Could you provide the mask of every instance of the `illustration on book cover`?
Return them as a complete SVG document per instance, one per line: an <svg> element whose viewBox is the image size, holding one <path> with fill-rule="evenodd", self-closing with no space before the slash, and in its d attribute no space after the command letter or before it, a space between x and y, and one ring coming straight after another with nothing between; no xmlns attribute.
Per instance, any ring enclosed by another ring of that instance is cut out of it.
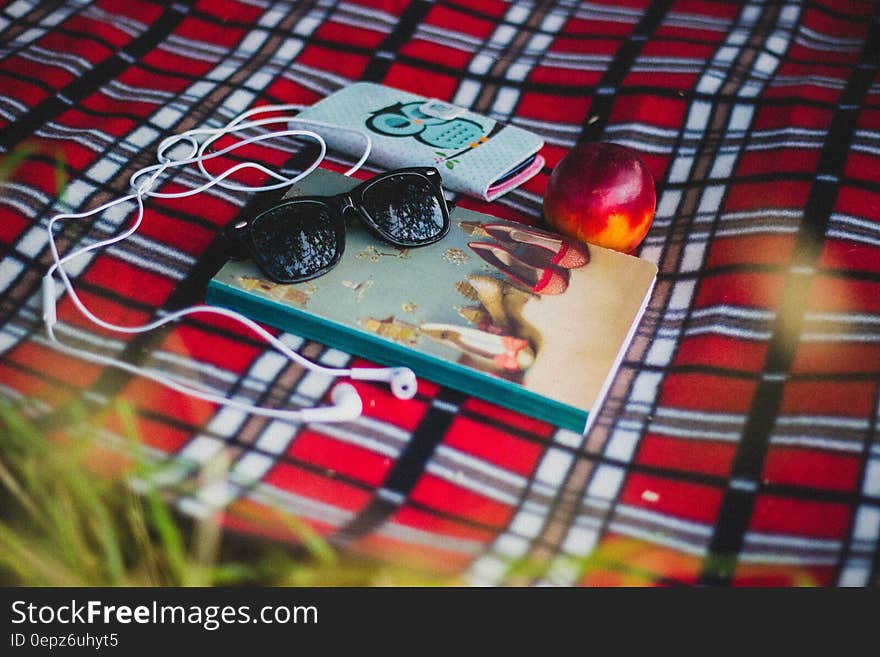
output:
<svg viewBox="0 0 880 657"><path fill-rule="evenodd" d="M593 246L531 226L507 222L463 209L456 209L449 235L437 244L414 250L399 250L377 241L355 224L348 226L346 251L338 268L321 277L299 285L280 285L261 279L257 270L246 262L229 263L221 272L224 282L326 321L522 386L526 389L578 408L591 408L635 322L657 271L651 263Z"/></svg>

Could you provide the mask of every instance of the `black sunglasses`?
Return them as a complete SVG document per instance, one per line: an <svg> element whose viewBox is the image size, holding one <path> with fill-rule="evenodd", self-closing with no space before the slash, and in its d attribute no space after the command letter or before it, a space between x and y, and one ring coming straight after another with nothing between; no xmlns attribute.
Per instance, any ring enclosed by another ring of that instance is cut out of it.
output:
<svg viewBox="0 0 880 657"><path fill-rule="evenodd" d="M226 229L226 236L241 251L248 253L263 273L277 283L296 283L318 277L330 270L339 262L345 247L345 213L354 211L371 233L398 248L412 248L434 243L446 235L449 229L449 208L442 192L441 177L437 169L432 167L416 167L396 170L373 177L347 192L331 196L306 196L291 198L260 213L251 220L233 222Z"/></svg>

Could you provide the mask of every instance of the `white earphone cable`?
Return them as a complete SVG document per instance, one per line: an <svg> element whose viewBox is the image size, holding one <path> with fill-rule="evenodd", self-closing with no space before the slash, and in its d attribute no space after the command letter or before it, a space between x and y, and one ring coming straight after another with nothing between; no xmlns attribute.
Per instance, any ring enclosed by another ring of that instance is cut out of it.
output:
<svg viewBox="0 0 880 657"><path fill-rule="evenodd" d="M415 394L415 378L409 368L332 368L315 363L299 354L251 319L229 309L205 305L197 305L166 314L150 323L133 326L114 324L95 315L79 297L64 265L78 256L121 242L135 233L145 217L144 197L173 199L193 196L215 186L237 191L270 191L287 187L311 173L326 157L326 141L312 130L288 129L266 132L243 138L224 148L207 154L207 149L224 135L232 135L278 123L290 123L295 117L278 116L246 121L249 117L269 111L287 111L303 107L289 104L258 107L240 114L223 127L214 129L195 129L166 138L157 147L158 163L138 170L130 177L130 185L134 192L85 212L56 214L48 222L47 231L53 262L43 279L43 313L49 339L60 350L97 364L112 366L143 376L175 390L212 402L267 417L323 421L350 420L360 414L360 401L353 388L333 396L334 406L295 410L265 408L230 399L204 388L181 383L152 368L142 368L121 360L71 347L60 342L55 333L57 299L53 275L57 272L70 299L80 313L96 325L111 331L130 334L147 332L194 314L208 314L230 318L242 324L290 360L313 371L335 377L349 376L355 379L389 381L396 397L409 398ZM254 161L239 162L216 175L207 171L204 162L231 152L246 145L283 137L300 137L316 141L320 149L318 157L300 173L287 177ZM137 216L129 227L119 234L84 246L62 257L59 252L54 235L55 223L67 219L80 219L102 213L115 206L131 201L137 202ZM158 192L153 189L160 177L171 168L188 166L194 163L207 181L197 187L180 192ZM365 132L314 121L295 119L299 123L352 132L365 140L363 155L345 174L352 175L367 161L371 148L371 139ZM240 185L225 180L243 169L256 169L279 182L263 185ZM173 158L165 153L181 144L188 144L191 151L183 157Z"/></svg>

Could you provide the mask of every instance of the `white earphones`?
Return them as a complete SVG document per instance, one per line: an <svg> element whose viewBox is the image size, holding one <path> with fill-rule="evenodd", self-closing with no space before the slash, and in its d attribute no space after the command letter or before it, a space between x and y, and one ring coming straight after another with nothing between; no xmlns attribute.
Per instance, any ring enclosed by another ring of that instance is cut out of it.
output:
<svg viewBox="0 0 880 657"><path fill-rule="evenodd" d="M350 421L359 417L363 410L363 404L360 395L351 384L341 383L334 387L331 393L332 406L299 410L301 418L304 422L333 422Z"/></svg>
<svg viewBox="0 0 880 657"><path fill-rule="evenodd" d="M400 399L411 399L417 392L417 380L413 371L406 367L396 367L392 368L353 368L349 373L350 379L389 382L389 386L394 396Z"/></svg>
<svg viewBox="0 0 880 657"><path fill-rule="evenodd" d="M312 362L292 349L251 319L229 309L205 305L198 305L167 314L147 324L132 326L114 324L95 315L80 299L63 265L81 255L122 241L136 232L144 217L144 197L181 198L198 194L215 185L237 191L271 191L289 186L313 171L326 156L326 143L318 133L309 130L289 129L258 133L212 153L206 153L207 148L222 136L277 123L288 123L292 116L270 117L248 121L249 117L262 112L302 109L300 105L275 105L256 108L240 114L222 128L190 130L163 140L157 148L158 163L138 170L131 176L130 183L133 193L82 213L59 213L49 220L47 230L53 261L42 281L43 318L49 340L59 350L97 364L115 367L143 376L175 390L201 399L266 417L314 422L350 421L360 416L364 407L356 389L349 384L337 384L331 393L331 406L295 410L267 408L228 398L194 382L184 383L156 369L138 367L122 360L72 347L59 341L55 332L57 321L57 290L54 275L58 275L73 304L91 322L110 331L132 334L146 332L194 314L211 314L234 319L264 340L285 357L310 370L334 377L349 377L354 380L387 381L393 395L400 399L411 399L417 392L417 380L411 369L405 367L383 368L331 368ZM247 144L280 137L302 137L316 141L321 149L318 157L302 172L292 177L286 177L254 161L241 162L216 175L208 173L203 161L226 154ZM53 228L59 220L83 218L104 212L110 208L129 201L137 202L137 217L129 228L116 236L87 245L61 257L54 238ZM194 189L173 193L162 193L152 190L158 178L171 167L182 167L194 163L207 181ZM265 185L240 185L225 179L242 169L257 169L278 182ZM365 147L361 157L345 174L350 175L359 169L369 156L372 141L365 132L309 120L295 119L299 123L352 132L364 139ZM189 144L190 153L174 159L165 152L183 143ZM200 144L198 136L206 137Z"/></svg>

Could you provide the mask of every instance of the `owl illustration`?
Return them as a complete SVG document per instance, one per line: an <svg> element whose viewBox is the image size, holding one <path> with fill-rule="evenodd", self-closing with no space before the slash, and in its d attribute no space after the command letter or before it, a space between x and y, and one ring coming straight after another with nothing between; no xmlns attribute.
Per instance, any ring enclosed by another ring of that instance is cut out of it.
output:
<svg viewBox="0 0 880 657"><path fill-rule="evenodd" d="M395 137L411 137L434 148L457 150L473 148L486 140L485 130L481 125L471 120L463 118L443 119L426 115L420 109L422 101L406 103L397 103L374 112L366 122L368 129L380 134Z"/></svg>

